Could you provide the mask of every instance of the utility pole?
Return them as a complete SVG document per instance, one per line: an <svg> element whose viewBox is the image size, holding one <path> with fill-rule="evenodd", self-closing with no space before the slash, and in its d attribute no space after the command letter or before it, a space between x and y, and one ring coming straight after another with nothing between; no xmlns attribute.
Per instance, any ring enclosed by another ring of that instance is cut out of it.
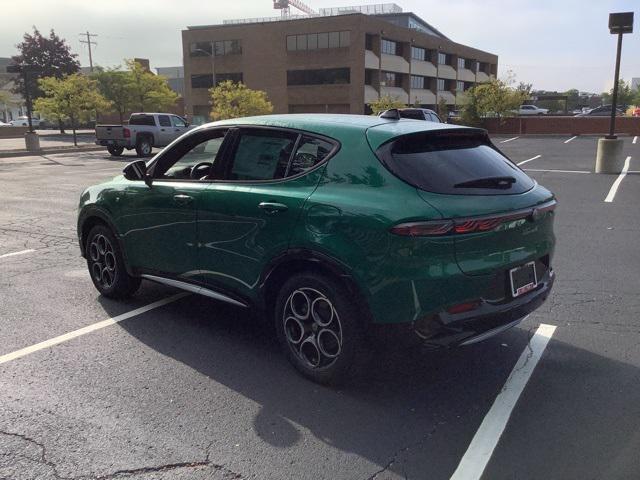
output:
<svg viewBox="0 0 640 480"><path fill-rule="evenodd" d="M92 50L92 46L98 44L90 38L99 36L96 34L92 34L88 31L84 32L86 33L81 33L78 35L85 36L86 36L86 40L80 40L80 43L84 43L88 45L89 60L90 66L90 72L93 73Z"/></svg>

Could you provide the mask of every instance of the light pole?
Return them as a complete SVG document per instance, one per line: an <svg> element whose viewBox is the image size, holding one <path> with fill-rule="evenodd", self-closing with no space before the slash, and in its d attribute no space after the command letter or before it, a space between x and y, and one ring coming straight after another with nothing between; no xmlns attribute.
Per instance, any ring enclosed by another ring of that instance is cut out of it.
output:
<svg viewBox="0 0 640 480"><path fill-rule="evenodd" d="M194 51L203 53L211 58L212 81L212 88L216 86L215 69L215 42L211 41L211 52L209 52L203 49L198 48L194 49ZM213 102L211 99L211 105L213 108Z"/></svg>
<svg viewBox="0 0 640 480"><path fill-rule="evenodd" d="M623 13L611 13L609 16L609 25L610 33L618 35L616 59L614 81L612 101L610 123L610 128L609 135L605 138L612 139L617 138L615 134L615 122L619 82L619 74L623 33L632 33L633 29L633 12L625 12Z"/></svg>

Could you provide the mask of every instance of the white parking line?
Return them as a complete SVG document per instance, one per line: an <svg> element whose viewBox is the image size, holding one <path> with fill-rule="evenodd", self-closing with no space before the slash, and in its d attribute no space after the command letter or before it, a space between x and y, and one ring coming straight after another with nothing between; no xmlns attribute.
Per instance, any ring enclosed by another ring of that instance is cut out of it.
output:
<svg viewBox="0 0 640 480"><path fill-rule="evenodd" d="M539 172L547 172L568 173L574 173L587 174L591 173L591 171L583 170L571 170L549 169L533 169L527 168L529 169L522 169L526 171Z"/></svg>
<svg viewBox="0 0 640 480"><path fill-rule="evenodd" d="M168 304L189 295L189 293L180 293L125 313L81 328L19 350L0 356L0 365L30 354L70 340L120 322L157 308Z"/></svg>
<svg viewBox="0 0 640 480"><path fill-rule="evenodd" d="M505 428L512 412L519 398L534 370L555 330L555 326L541 323L520 357L503 387L473 438L468 448L450 480L476 480L480 479Z"/></svg>
<svg viewBox="0 0 640 480"><path fill-rule="evenodd" d="M516 137L515 137L501 141L500 143L506 143L517 139L521 137L518 136Z"/></svg>
<svg viewBox="0 0 640 480"><path fill-rule="evenodd" d="M638 139L638 136L634 136L633 141L632 139L632 144L636 144Z"/></svg>
<svg viewBox="0 0 640 480"><path fill-rule="evenodd" d="M610 190L607 196L603 202L609 203L613 202L618 189L623 179L627 175L630 163L631 156L627 156L622 171L612 185Z"/></svg>
<svg viewBox="0 0 640 480"><path fill-rule="evenodd" d="M34 249L28 249L20 251L14 252L13 252L1 255L0 254L0 258L4 258L14 256L26 254L35 251Z"/></svg>
<svg viewBox="0 0 640 480"><path fill-rule="evenodd" d="M543 155L537 155L531 158L518 163L517 164L518 166L529 162L537 159L541 157Z"/></svg>
<svg viewBox="0 0 640 480"><path fill-rule="evenodd" d="M578 137L576 136L574 136L565 141L563 142L566 144L570 142L576 138Z"/></svg>

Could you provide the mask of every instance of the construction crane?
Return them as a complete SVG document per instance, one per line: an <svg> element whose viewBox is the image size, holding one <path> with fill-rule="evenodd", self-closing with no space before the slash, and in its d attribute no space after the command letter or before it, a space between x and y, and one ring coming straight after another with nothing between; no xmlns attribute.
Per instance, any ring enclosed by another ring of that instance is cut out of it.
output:
<svg viewBox="0 0 640 480"><path fill-rule="evenodd" d="M319 15L315 11L300 0L273 0L274 9L281 10L281 16L284 20L290 16L290 7L293 7L302 12L308 15L313 16Z"/></svg>

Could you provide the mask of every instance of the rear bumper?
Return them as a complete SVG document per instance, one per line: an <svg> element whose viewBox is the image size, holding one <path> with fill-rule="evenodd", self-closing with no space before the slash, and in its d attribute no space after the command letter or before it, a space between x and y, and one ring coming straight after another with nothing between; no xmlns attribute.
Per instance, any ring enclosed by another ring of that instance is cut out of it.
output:
<svg viewBox="0 0 640 480"><path fill-rule="evenodd" d="M503 303L495 304L485 301L476 309L470 312L459 314L451 314L444 312L416 321L413 325L414 331L427 344L437 346L461 346L479 342L504 331L518 324L525 317L543 304L551 291L555 278L554 272L550 268L540 281L536 289L520 297Z"/></svg>
<svg viewBox="0 0 640 480"><path fill-rule="evenodd" d="M97 139L95 142L96 145L104 146L106 147L111 146L130 147L129 142L126 140L122 140L118 139L112 140Z"/></svg>

